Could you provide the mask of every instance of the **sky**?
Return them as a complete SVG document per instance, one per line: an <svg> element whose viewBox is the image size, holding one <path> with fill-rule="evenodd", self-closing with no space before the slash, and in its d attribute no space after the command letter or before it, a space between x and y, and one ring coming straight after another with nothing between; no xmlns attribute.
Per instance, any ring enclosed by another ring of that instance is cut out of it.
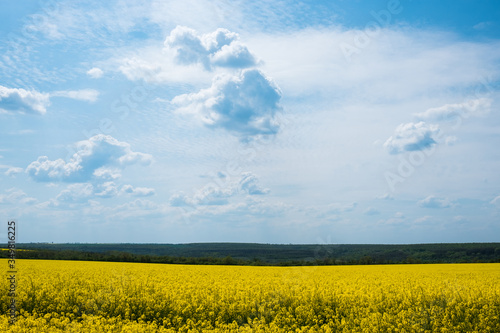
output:
<svg viewBox="0 0 500 333"><path fill-rule="evenodd" d="M17 242L144 243L238 242L290 244L499 242L500 238L500 3L496 1L443 0L327 1L140 0L80 1L1 1L0 7L0 220L5 220L0 242L7 242L7 220L17 220Z"/></svg>

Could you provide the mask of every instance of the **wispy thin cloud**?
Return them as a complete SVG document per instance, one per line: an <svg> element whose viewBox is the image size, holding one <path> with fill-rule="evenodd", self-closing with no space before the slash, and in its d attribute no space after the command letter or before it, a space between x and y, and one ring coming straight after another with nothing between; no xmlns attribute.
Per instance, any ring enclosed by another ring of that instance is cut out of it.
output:
<svg viewBox="0 0 500 333"><path fill-rule="evenodd" d="M82 101L91 102L96 102L100 94L99 91L92 89L84 89L82 90L74 90L58 91L50 93L50 96L55 97L63 97Z"/></svg>

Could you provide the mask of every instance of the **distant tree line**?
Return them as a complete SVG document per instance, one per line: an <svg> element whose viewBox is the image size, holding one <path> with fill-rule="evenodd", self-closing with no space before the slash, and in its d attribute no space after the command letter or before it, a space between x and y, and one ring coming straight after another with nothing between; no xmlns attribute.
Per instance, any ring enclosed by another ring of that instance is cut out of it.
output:
<svg viewBox="0 0 500 333"><path fill-rule="evenodd" d="M441 263L491 263L500 262L500 243L439 244L399 245L286 245L230 243L204 243L175 245L170 244L135 244L18 244L17 258L23 259L70 260L150 263L207 265L261 265L284 266L341 265L400 264ZM159 255L165 248L174 253L187 255ZM7 258L9 252L4 250L0 252L0 258Z"/></svg>

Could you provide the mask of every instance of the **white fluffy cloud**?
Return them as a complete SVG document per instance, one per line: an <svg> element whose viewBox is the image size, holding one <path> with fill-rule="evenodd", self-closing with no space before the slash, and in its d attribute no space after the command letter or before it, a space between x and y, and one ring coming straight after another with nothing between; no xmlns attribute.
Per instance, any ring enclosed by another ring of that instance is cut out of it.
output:
<svg viewBox="0 0 500 333"><path fill-rule="evenodd" d="M214 72L218 73L244 69L262 64L239 39L238 34L225 29L218 29L211 33L200 35L194 30L178 25L165 40L162 47L154 45L135 50L121 58L113 60L117 62L119 71L123 73L129 80L142 80L155 83L161 82L178 83L187 83L197 86L208 83L213 77Z"/></svg>
<svg viewBox="0 0 500 333"><path fill-rule="evenodd" d="M258 70L254 69L243 70L239 76L232 76L226 75L218 76L214 79L210 88L201 90L197 93L185 94L175 97L172 102L179 107L180 112L196 114L206 126L213 127L220 127L244 138L260 134L265 135L278 133L279 125L275 119L275 114L282 109L279 103L281 96L281 91L273 81Z"/></svg>
<svg viewBox="0 0 500 333"><path fill-rule="evenodd" d="M228 199L235 193L234 188L230 187L221 187L214 184L208 184L197 191L194 196L192 201L199 205L224 205L228 203Z"/></svg>
<svg viewBox="0 0 500 333"><path fill-rule="evenodd" d="M94 193L96 196L104 198L108 198L116 196L119 192L117 187L115 183L110 181L109 182L105 182L102 184L100 186L99 192Z"/></svg>
<svg viewBox="0 0 500 333"><path fill-rule="evenodd" d="M414 151L423 150L431 147L437 143L435 138L439 133L439 129L437 125L427 125L425 122L411 123L401 124L396 128L394 135L390 137L384 144L384 147L392 154L398 154L407 151Z"/></svg>
<svg viewBox="0 0 500 333"><path fill-rule="evenodd" d="M86 74L90 76L92 78L97 79L102 77L104 73L100 68L94 67L86 72Z"/></svg>
<svg viewBox="0 0 500 333"><path fill-rule="evenodd" d="M192 199L185 194L183 193L177 193L173 195L172 195L169 200L169 204L174 207L192 206L196 204Z"/></svg>
<svg viewBox="0 0 500 333"><path fill-rule="evenodd" d="M129 144L125 142L121 142L110 136L101 134L93 137L88 140L81 141L76 144L76 151L68 163L61 159L49 160L47 156L41 156L27 167L26 171L34 180L43 182L48 181L79 182L84 182L103 174L102 170L111 167L117 167L140 163L145 165L150 163L152 159L151 155L132 151Z"/></svg>
<svg viewBox="0 0 500 333"><path fill-rule="evenodd" d="M197 35L196 31L182 26L177 26L166 39L164 44L167 51L171 51L175 52L175 60L179 63L184 65L197 64L202 64L206 70L210 70L213 66L236 68L246 68L256 65L257 61L245 45L241 44L239 40L238 34L225 29L218 29L212 33L201 35Z"/></svg>
<svg viewBox="0 0 500 333"><path fill-rule="evenodd" d="M37 114L46 114L46 109L50 104L50 98L49 94L39 92L34 90L28 91L21 88L8 88L0 85L0 112L15 112Z"/></svg>
<svg viewBox="0 0 500 333"><path fill-rule="evenodd" d="M448 104L434 108L430 108L425 111L413 115L421 122L402 124L396 128L394 135L389 138L384 144L387 150L392 154L398 154L407 151L413 151L427 149L438 143L436 140L442 133L436 124L427 124L423 121L444 122L455 121L473 116L479 116L488 114L491 110L492 99L488 98L478 98L472 99L462 103ZM453 145L458 140L456 136L447 136L443 141L448 145Z"/></svg>
<svg viewBox="0 0 500 333"><path fill-rule="evenodd" d="M164 59L158 59L154 57L159 52L155 51L151 56L143 58L144 57L136 56L120 60L119 70L130 80L143 80L147 82L179 81L183 81L183 77L177 77L176 73L172 73L169 67L164 65L163 63ZM163 68L167 67L167 69Z"/></svg>
<svg viewBox="0 0 500 333"><path fill-rule="evenodd" d="M66 91L57 91L50 94L51 96L58 97L64 97L72 99L90 102L95 102L98 98L100 93L97 91L93 89L84 89L82 90L78 90L74 91L70 90Z"/></svg>
<svg viewBox="0 0 500 333"><path fill-rule="evenodd" d="M435 108L431 108L421 113L414 115L419 119L427 121L450 121L455 119L459 117L466 118L470 116L477 116L486 114L490 112L492 100L488 98L481 98L477 99L473 99L463 103L447 104L440 107Z"/></svg>
<svg viewBox="0 0 500 333"><path fill-rule="evenodd" d="M104 180L108 180L110 181L115 180L121 177L121 174L119 169L116 168L112 168L102 167L94 171L93 175L97 178Z"/></svg>
<svg viewBox="0 0 500 333"><path fill-rule="evenodd" d="M452 204L448 199L444 198L439 198L432 195L431 195L419 201L418 204L420 207L429 208L447 208L452 206Z"/></svg>
<svg viewBox="0 0 500 333"><path fill-rule="evenodd" d="M91 102L95 102L99 95L98 91L91 89L76 90L58 91L50 93L43 93L33 90L29 91L21 88L8 88L0 85L0 112L15 112L33 114L45 114L50 103L50 97L62 97L84 101Z"/></svg>
<svg viewBox="0 0 500 333"><path fill-rule="evenodd" d="M151 196L155 194L155 190L153 188L139 187L134 187L131 185L123 185L120 192L129 194L133 196L140 197Z"/></svg>

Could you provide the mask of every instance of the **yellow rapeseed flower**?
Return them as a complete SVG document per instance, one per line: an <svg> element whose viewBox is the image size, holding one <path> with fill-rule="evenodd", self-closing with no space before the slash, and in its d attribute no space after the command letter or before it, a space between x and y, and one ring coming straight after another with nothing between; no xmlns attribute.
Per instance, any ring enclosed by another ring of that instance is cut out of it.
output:
<svg viewBox="0 0 500 333"><path fill-rule="evenodd" d="M8 308L10 297L5 293L1 295L0 332L6 332L379 332L500 332L500 264L398 265L360 266L280 267L201 266L64 261L18 260L16 300L17 323L9 325ZM0 283L1 290L8 290L7 279L2 279ZM7 267L6 260L0 260L0 265Z"/></svg>

